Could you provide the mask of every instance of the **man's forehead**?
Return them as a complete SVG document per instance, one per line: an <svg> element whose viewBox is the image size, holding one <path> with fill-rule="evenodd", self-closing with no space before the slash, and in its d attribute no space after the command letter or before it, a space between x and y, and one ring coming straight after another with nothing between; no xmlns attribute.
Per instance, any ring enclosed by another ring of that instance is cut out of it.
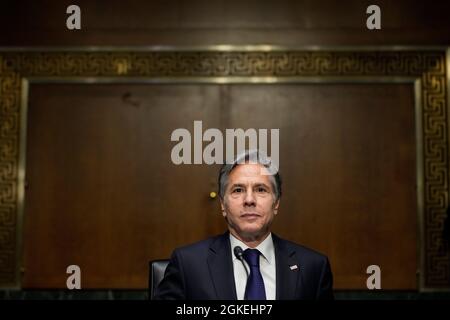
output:
<svg viewBox="0 0 450 320"><path fill-rule="evenodd" d="M240 180L247 180L258 181L262 183L266 183L270 182L267 168L260 164L251 164L245 163L247 164L240 164L235 167L231 172L229 176L229 180L234 182Z"/></svg>

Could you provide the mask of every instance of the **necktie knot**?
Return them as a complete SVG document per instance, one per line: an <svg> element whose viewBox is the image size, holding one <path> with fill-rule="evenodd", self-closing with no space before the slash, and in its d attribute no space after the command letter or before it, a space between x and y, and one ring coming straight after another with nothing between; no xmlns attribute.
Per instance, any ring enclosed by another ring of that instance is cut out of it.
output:
<svg viewBox="0 0 450 320"><path fill-rule="evenodd" d="M259 258L261 254L261 253L259 250L255 249L246 249L243 254L245 261L252 267L259 267Z"/></svg>

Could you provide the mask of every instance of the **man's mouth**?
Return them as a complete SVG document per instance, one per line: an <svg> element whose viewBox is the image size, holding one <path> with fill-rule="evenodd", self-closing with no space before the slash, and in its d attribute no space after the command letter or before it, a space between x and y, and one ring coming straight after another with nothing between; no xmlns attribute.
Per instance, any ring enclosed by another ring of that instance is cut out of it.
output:
<svg viewBox="0 0 450 320"><path fill-rule="evenodd" d="M257 213L253 212L249 212L247 213L243 213L241 216L241 218L256 218L261 216Z"/></svg>

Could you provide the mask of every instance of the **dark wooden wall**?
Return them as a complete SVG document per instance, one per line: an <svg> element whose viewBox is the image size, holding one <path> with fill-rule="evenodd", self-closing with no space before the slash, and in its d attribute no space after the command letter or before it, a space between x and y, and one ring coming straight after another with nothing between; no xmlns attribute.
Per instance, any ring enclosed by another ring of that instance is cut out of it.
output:
<svg viewBox="0 0 450 320"><path fill-rule="evenodd" d="M416 289L415 274L418 263L417 253L414 132L412 86L328 87L314 88L279 86L271 95L256 85L254 93L243 87L202 88L194 85L188 93L155 86L150 92L146 86L92 87L61 85L42 85L31 88L27 158L28 189L26 196L24 243L25 287L65 287L65 267L78 258L87 273L87 288L143 288L146 284L146 259L166 256L174 246L217 233L225 227L219 216L204 216L205 211L214 211L218 206L206 196L214 188L215 168L170 171L170 180L165 180L168 168L158 168L156 179L149 171L142 175L142 168L159 163L146 144L163 142L172 128L187 127L198 115L210 122L210 127L274 127L273 120L287 132L284 155L290 176L286 183L286 200L275 228L281 235L314 247L329 255L335 268L337 289L365 288L365 267L371 263L387 265L387 287L393 289ZM292 46L311 45L337 46L346 45L449 45L450 39L449 1L377 1L382 10L382 31L370 31L365 28L367 1L234 1L77 1L82 11L82 31L70 31L65 28L65 9L72 1L4 1L0 13L0 46L94 46L161 45L188 46L218 44L268 44ZM289 118L260 118L255 122L246 122L241 113L250 108L248 101L264 106L266 114L277 114L276 106L285 107L290 114L295 113L296 101L283 98L296 96L300 99L310 99L296 122ZM171 111L164 110L165 96L179 99L178 105L193 100L179 117L164 117ZM204 106L235 106L233 113L228 110L227 123L219 115L225 111L219 108L205 115ZM185 216L177 211L183 206L180 196L191 198L189 215ZM141 106L130 105L122 98L130 90ZM185 182L194 175L202 182L194 188ZM144 206L164 209L166 214L142 210ZM342 114L326 107L345 107ZM396 105L402 106L393 115L389 108ZM396 251L385 251L386 244L392 244ZM142 116L149 104L156 108ZM396 237L392 231L404 230L402 236ZM169 231L160 227L168 224L175 226ZM303 141L304 148L295 149L298 141ZM171 146L167 144L159 147L166 152ZM295 161L296 157L304 159L301 166ZM132 223L139 228L121 228ZM370 105L371 97L377 97L376 103ZM326 200L317 202L318 193ZM398 159L395 147L401 145ZM126 167L119 177L114 173ZM76 111L72 107L78 105L84 106ZM33 211L47 214L33 216ZM300 197L292 192L299 189ZM343 100L350 95L353 101Z"/></svg>
<svg viewBox="0 0 450 320"><path fill-rule="evenodd" d="M385 0L375 1L382 9L382 30L370 31L366 29L366 8L375 2L364 0L348 0L344 1L324 0L319 1L309 0L169 0L147 1L143 0L77 1L82 10L82 29L78 31L68 31L65 26L67 6L74 2L69 0L57 1L23 1L8 0L2 1L0 13L0 46L19 46L28 45L39 46L56 45L67 46L88 45L92 46L107 45L173 45L244 44L311 45L445 45L450 43L450 20L448 16L450 3L444 0L434 1Z"/></svg>

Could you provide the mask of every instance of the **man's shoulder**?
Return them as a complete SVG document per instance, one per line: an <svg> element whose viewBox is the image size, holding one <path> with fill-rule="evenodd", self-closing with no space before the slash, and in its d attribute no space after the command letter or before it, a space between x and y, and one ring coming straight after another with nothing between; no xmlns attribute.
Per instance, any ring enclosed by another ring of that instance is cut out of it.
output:
<svg viewBox="0 0 450 320"><path fill-rule="evenodd" d="M223 246L223 242L227 240L227 233L223 234L210 237L206 239L189 244L179 247L177 247L174 251L175 253L183 255L202 254L206 254L209 250L211 248L218 244L222 244Z"/></svg>
<svg viewBox="0 0 450 320"><path fill-rule="evenodd" d="M279 243L280 247L281 246L290 253L295 252L295 254L299 256L301 258L320 262L324 262L328 260L328 257L324 254L316 250L300 244L284 239L281 238L277 236L274 236L274 241Z"/></svg>

